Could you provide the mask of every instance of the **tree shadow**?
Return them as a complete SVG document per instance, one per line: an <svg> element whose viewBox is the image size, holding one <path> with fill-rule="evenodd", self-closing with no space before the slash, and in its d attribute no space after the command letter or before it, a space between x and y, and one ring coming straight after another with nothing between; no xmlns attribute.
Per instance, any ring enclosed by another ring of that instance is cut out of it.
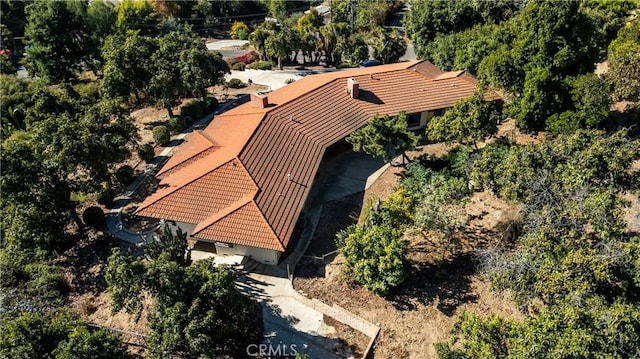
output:
<svg viewBox="0 0 640 359"><path fill-rule="evenodd" d="M107 261L111 253L112 248L120 247L124 253L136 254L136 248L126 243L122 243L110 235L106 235L101 232L88 232L88 238L80 239L78 245L65 252L64 259L64 266L68 268L73 277L70 284L74 294L81 295L89 293L97 297L108 289L104 274Z"/></svg>
<svg viewBox="0 0 640 359"><path fill-rule="evenodd" d="M471 254L462 254L455 257L438 265L427 263L410 262L410 268L407 280L389 295L388 299L396 309L403 311L417 310L417 304L429 305L435 302L438 309L447 316L452 316L460 305L466 303L475 303L479 297L471 291L471 277L475 272Z"/></svg>
<svg viewBox="0 0 640 359"><path fill-rule="evenodd" d="M311 359L324 359L353 358L353 348L348 342L341 338L335 338L322 335L316 333L299 330L296 326L301 321L294 316L283 314L283 310L277 304L263 302L264 334L262 343L268 346L269 350L281 350L281 355L264 355L263 358L273 357L286 358L294 358L296 353L305 354Z"/></svg>

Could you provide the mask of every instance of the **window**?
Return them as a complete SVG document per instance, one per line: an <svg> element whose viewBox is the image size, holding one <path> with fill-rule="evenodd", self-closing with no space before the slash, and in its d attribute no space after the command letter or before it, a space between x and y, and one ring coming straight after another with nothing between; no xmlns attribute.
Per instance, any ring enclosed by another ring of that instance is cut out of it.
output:
<svg viewBox="0 0 640 359"><path fill-rule="evenodd" d="M413 113L407 115L407 127L410 128L417 127L421 125L421 121L420 123L421 117L421 113Z"/></svg>

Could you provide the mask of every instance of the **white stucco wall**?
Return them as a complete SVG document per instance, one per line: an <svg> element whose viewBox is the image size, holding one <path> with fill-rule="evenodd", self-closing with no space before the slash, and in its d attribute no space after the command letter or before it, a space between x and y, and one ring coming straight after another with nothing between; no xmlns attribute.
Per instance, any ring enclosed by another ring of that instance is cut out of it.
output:
<svg viewBox="0 0 640 359"><path fill-rule="evenodd" d="M181 222L177 222L167 221L173 233L175 234L177 230L177 226L178 228L179 226L183 233L187 233L187 238L191 237L192 233L196 226L197 225L189 223Z"/></svg>
<svg viewBox="0 0 640 359"><path fill-rule="evenodd" d="M266 264L277 265L280 256L280 252L259 248L239 245L233 245L233 247L227 247L216 244L216 250L218 255L241 255L245 256L250 257L254 260Z"/></svg>

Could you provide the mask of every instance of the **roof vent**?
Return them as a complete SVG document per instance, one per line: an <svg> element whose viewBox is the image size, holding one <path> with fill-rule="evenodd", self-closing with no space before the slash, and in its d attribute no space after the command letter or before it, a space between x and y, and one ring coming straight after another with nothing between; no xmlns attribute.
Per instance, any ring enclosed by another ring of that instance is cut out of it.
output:
<svg viewBox="0 0 640 359"><path fill-rule="evenodd" d="M347 81L347 91L351 96L351 98L356 99L359 97L359 83L354 79L356 78L349 78Z"/></svg>
<svg viewBox="0 0 640 359"><path fill-rule="evenodd" d="M266 108L269 104L268 100L268 96L263 93L259 92L257 93L251 93L250 98L250 100L252 107L257 108Z"/></svg>

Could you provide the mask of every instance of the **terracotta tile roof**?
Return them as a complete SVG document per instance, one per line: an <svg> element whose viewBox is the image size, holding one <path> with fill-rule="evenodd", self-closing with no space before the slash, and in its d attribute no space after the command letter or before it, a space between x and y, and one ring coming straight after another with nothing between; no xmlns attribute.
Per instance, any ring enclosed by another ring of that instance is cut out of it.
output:
<svg viewBox="0 0 640 359"><path fill-rule="evenodd" d="M170 181L175 179L177 183L160 189L146 200L137 210L138 215L196 224L208 218L214 213L224 210L238 200L245 197L253 198L257 192L258 188L239 161L234 159L210 171L199 177L182 184L178 176L168 177ZM191 172L189 168L185 168L182 172L175 173Z"/></svg>
<svg viewBox="0 0 640 359"><path fill-rule="evenodd" d="M309 76L268 94L269 108L254 108L249 102L219 116L200 134L192 135L160 173L161 183L166 186L147 198L138 211L139 215L177 220L195 224L194 236L202 239L247 245L282 251L286 248L319 166L326 148L363 125L375 114L395 115L401 111L414 112L450 107L459 99L470 96L476 90L476 79L464 72L443 73L430 63L424 61L394 64ZM359 97L355 99L346 91L347 78L353 78L359 83ZM498 94L487 91L486 99L499 99ZM229 163L235 163L236 167L230 168Z"/></svg>
<svg viewBox="0 0 640 359"><path fill-rule="evenodd" d="M253 201L248 201L247 203L233 211L217 219L211 221L212 223L202 229L195 228L193 236L207 240L226 242L241 245L258 247L283 252L285 249Z"/></svg>

